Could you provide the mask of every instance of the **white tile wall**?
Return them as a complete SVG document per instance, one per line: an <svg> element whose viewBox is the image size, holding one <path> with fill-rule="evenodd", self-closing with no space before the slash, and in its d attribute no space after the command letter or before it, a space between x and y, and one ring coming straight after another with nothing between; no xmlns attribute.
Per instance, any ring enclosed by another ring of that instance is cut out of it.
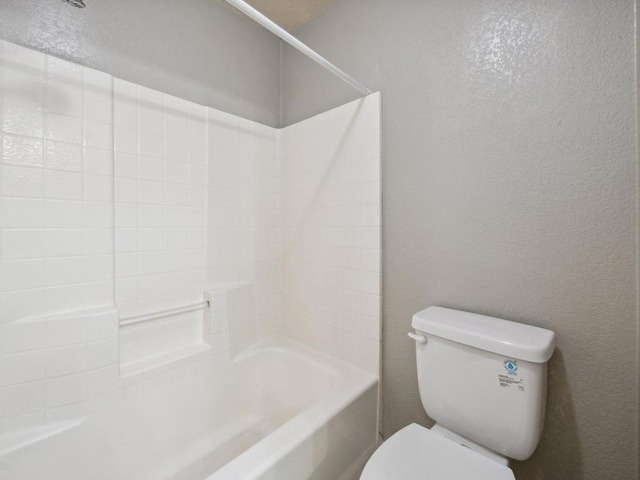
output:
<svg viewBox="0 0 640 480"><path fill-rule="evenodd" d="M0 323L10 322L24 317L110 304L113 296L112 130L112 80L110 76L5 42L0 42L1 113L0 156Z"/></svg>
<svg viewBox="0 0 640 480"><path fill-rule="evenodd" d="M285 214L285 310L283 332L377 373L379 365L381 312L381 264L380 95L374 94L281 130L281 143L284 172L283 183Z"/></svg>
<svg viewBox="0 0 640 480"><path fill-rule="evenodd" d="M207 204L207 109L198 105L117 79L114 84L115 98L115 174L116 302L123 318L201 302L206 284ZM123 362L140 360L202 340L202 312L196 312L151 323L123 328L121 337Z"/></svg>
<svg viewBox="0 0 640 480"><path fill-rule="evenodd" d="M31 318L0 324L0 385L0 429L18 424L34 424L76 415L84 410L86 403L120 388L118 342L118 314L113 306L50 316Z"/></svg>
<svg viewBox="0 0 640 480"><path fill-rule="evenodd" d="M372 95L280 131L169 96L5 42L0 44L0 428L77 416L109 404L135 382L150 378L167 367L196 361L199 353L239 353L260 338L282 332L376 372L379 364L380 318L380 154L379 95ZM118 328L118 317L130 316L197 302L209 298L212 308L133 327Z"/></svg>
<svg viewBox="0 0 640 480"><path fill-rule="evenodd" d="M213 351L217 353L229 351L232 358L256 342L259 334L256 323L256 305L253 283L247 282L224 284L206 291L205 297L211 304L205 326L205 330L208 337L208 342L212 347Z"/></svg>
<svg viewBox="0 0 640 480"><path fill-rule="evenodd" d="M201 300L206 280L206 258L207 163L206 108L116 79L115 84L115 193L116 231L116 299L122 316L138 315L169 307L180 306Z"/></svg>
<svg viewBox="0 0 640 480"><path fill-rule="evenodd" d="M243 321L248 338L262 338L276 332L279 320L282 316L282 234L281 175L278 154L278 130L228 114L209 109L209 189L208 284L225 289L229 282L250 283L251 307L248 312L249 318Z"/></svg>

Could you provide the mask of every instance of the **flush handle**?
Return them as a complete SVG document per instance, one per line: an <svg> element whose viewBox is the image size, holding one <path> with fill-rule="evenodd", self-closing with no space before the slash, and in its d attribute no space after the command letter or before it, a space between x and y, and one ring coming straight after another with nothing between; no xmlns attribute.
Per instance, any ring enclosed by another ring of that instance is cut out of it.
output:
<svg viewBox="0 0 640 480"><path fill-rule="evenodd" d="M427 338L423 335L417 334L410 332L408 332L407 336L424 346L427 342Z"/></svg>

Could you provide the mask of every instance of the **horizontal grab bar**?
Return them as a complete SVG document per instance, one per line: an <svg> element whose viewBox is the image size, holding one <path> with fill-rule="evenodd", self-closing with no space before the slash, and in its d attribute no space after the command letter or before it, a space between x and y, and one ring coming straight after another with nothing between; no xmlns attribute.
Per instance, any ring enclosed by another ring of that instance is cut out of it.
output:
<svg viewBox="0 0 640 480"><path fill-rule="evenodd" d="M199 303L182 307L179 307L156 312L139 316L125 317L120 320L120 326L124 326L146 322L179 314L200 310L210 306L210 301L205 301Z"/></svg>

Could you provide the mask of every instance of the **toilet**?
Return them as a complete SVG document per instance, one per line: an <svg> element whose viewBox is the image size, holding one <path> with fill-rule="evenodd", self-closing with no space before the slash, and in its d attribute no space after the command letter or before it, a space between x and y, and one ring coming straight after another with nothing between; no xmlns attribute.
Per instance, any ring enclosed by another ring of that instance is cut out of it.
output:
<svg viewBox="0 0 640 480"><path fill-rule="evenodd" d="M437 423L430 429L414 424L408 425L385 441L372 455L361 474L360 480L515 480L514 474L509 467L509 459L524 460L532 455L540 439L545 415L547 364L555 348L555 333L549 330L486 316L434 306L414 314L412 321L413 332L408 334L416 343L417 372L420 395L425 412Z"/></svg>

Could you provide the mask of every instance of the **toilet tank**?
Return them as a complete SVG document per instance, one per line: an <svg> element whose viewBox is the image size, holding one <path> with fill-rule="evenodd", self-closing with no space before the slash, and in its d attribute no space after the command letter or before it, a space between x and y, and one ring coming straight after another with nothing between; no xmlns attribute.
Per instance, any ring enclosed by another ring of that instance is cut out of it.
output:
<svg viewBox="0 0 640 480"><path fill-rule="evenodd" d="M439 307L430 307L414 315L412 325L418 335L416 349L419 390L423 406L429 416L439 424L504 456L519 460L527 459L534 451L539 441L544 421L546 394L547 363L555 347L555 334L550 330L476 314ZM421 334L426 338L426 343L421 343Z"/></svg>

